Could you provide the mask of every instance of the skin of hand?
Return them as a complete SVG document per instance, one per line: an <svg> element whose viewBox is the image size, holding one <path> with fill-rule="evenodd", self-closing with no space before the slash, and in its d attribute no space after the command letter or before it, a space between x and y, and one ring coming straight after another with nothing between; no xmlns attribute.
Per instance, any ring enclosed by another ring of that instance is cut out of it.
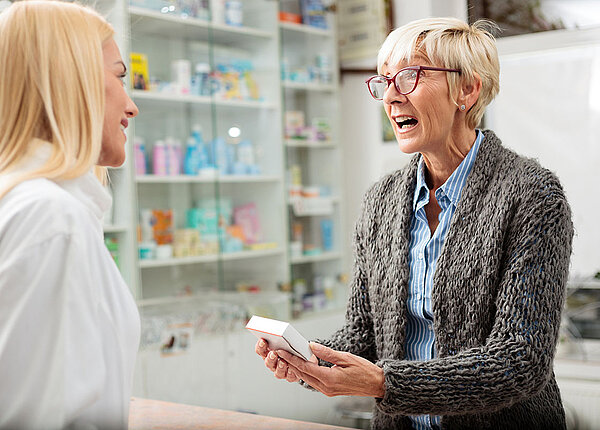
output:
<svg viewBox="0 0 600 430"><path fill-rule="evenodd" d="M267 340L259 339L255 346L255 352L263 358L266 367L273 372L275 377L279 379L284 379L290 382L298 382L300 379L288 365L286 361L279 359L278 352L269 349ZM315 364L318 364L318 359L313 355L309 361Z"/></svg>
<svg viewBox="0 0 600 430"><path fill-rule="evenodd" d="M310 346L315 356L333 364L333 367L319 366L317 360L305 361L283 350L275 351L280 361L285 361L289 367L287 375L292 374L294 380L301 379L322 393L329 397L341 395L352 395L382 398L385 394L383 369L363 358L350 353L336 351L322 345L311 342ZM265 361L266 367L277 364L272 361L268 364L266 362L269 358L270 352ZM282 371L279 376L284 376Z"/></svg>

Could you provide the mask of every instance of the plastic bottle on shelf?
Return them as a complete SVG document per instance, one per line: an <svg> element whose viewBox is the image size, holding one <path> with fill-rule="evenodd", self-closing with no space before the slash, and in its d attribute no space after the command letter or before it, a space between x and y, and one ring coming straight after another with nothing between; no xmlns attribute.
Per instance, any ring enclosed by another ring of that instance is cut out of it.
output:
<svg viewBox="0 0 600 430"><path fill-rule="evenodd" d="M142 137L136 136L134 139L134 161L135 165L136 175L145 175L147 172L147 166L145 149L144 140Z"/></svg>
<svg viewBox="0 0 600 430"><path fill-rule="evenodd" d="M212 22L215 24L224 24L225 20L225 0L210 0L210 7Z"/></svg>
<svg viewBox="0 0 600 430"><path fill-rule="evenodd" d="M193 95L204 96L211 96L210 71L210 65L207 63L198 63L195 67L194 81L193 90Z"/></svg>
<svg viewBox="0 0 600 430"><path fill-rule="evenodd" d="M227 175L230 173L229 162L230 157L228 153L227 143L226 143L224 138L220 137L216 137L213 142L213 152L215 155L215 167L217 168L220 175Z"/></svg>
<svg viewBox="0 0 600 430"><path fill-rule="evenodd" d="M198 173L197 146L196 141L193 137L189 137L186 142L186 151L184 159L184 173L187 175L195 175Z"/></svg>
<svg viewBox="0 0 600 430"><path fill-rule="evenodd" d="M206 146L203 138L203 134L201 125L195 124L192 129L192 137L196 144L196 174L201 173L206 169L210 168L209 158L206 150Z"/></svg>
<svg viewBox="0 0 600 430"><path fill-rule="evenodd" d="M154 145L153 152L153 173L156 175L163 176L167 175L167 153L166 146L163 140L157 140Z"/></svg>
<svg viewBox="0 0 600 430"><path fill-rule="evenodd" d="M225 3L225 13L224 11L225 22L227 25L236 26L242 26L243 22L243 3L239 0L226 0Z"/></svg>
<svg viewBox="0 0 600 430"><path fill-rule="evenodd" d="M179 144L176 140L171 137L167 137L165 140L167 160L167 175L178 175L180 172L180 156L181 152L180 148L178 149Z"/></svg>

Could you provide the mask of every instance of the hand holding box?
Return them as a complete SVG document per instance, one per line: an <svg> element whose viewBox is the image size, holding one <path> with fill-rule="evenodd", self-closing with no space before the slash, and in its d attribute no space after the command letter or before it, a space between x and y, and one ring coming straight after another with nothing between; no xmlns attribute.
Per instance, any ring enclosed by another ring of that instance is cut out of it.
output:
<svg viewBox="0 0 600 430"><path fill-rule="evenodd" d="M303 359L309 361L312 354L309 343L290 323L261 317L254 315L245 327L250 331L259 339L265 339L268 343L269 349L273 350L282 349Z"/></svg>

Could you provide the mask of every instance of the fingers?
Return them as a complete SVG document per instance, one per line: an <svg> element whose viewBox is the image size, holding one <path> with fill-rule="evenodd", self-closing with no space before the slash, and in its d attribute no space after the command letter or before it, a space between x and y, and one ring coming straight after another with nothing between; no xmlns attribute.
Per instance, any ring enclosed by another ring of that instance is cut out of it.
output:
<svg viewBox="0 0 600 430"><path fill-rule="evenodd" d="M277 355L274 351L270 351L266 356L264 360L265 364L265 365L270 371L275 372L277 367L278 356Z"/></svg>
<svg viewBox="0 0 600 430"><path fill-rule="evenodd" d="M310 347L314 355L319 358L334 364L343 365L348 364L348 353L344 352L336 351L323 345L314 342L310 342Z"/></svg>
<svg viewBox="0 0 600 430"><path fill-rule="evenodd" d="M264 359L269 351L267 342L263 339L259 339L256 344L255 347L255 352Z"/></svg>
<svg viewBox="0 0 600 430"><path fill-rule="evenodd" d="M280 359L277 360L276 368L274 374L276 378L281 379L287 379L288 367L287 363Z"/></svg>
<svg viewBox="0 0 600 430"><path fill-rule="evenodd" d="M292 383L294 382L298 382L300 378L298 377L292 369L288 367L288 369L286 379L287 381Z"/></svg>

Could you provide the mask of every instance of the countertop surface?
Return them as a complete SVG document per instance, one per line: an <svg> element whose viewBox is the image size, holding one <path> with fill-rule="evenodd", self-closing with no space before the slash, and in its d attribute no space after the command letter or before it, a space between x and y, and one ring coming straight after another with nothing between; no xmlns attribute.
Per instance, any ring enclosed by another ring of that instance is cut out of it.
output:
<svg viewBox="0 0 600 430"><path fill-rule="evenodd" d="M302 430L323 430L348 429L348 428L277 418L245 413L221 410L139 398L132 398L130 405L129 430L148 430L152 429L171 430L219 429L226 430L240 429L249 430L261 429Z"/></svg>

